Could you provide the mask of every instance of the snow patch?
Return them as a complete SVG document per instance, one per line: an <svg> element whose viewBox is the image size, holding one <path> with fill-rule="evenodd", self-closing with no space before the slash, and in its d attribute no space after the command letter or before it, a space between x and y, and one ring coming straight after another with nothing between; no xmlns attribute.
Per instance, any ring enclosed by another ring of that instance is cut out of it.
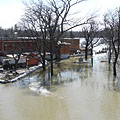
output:
<svg viewBox="0 0 120 120"><path fill-rule="evenodd" d="M35 83L31 83L29 86L30 89L38 94L40 94L47 95L51 93L52 92L50 92L45 88L43 86L42 87L40 82L33 82Z"/></svg>

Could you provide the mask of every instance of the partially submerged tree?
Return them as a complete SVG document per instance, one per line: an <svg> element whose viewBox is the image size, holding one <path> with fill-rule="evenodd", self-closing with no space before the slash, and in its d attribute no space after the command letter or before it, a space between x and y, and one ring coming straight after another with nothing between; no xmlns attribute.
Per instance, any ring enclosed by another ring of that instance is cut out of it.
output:
<svg viewBox="0 0 120 120"><path fill-rule="evenodd" d="M47 37L47 39L49 42L50 55L51 71L51 77L53 74L53 56L56 51L57 45L58 42L63 34L64 33L72 29L73 28L80 26L87 23L87 22L90 18L86 20L80 19L74 20L76 19L71 18L70 13L72 8L78 4L86 0L74 0L76 1L70 0L61 0L57 1L53 0L50 0L47 2L39 0L37 2L33 1L32 2L31 4L27 5L26 13L25 15L26 21L28 26L25 25L27 24L24 24L27 29L30 29L35 31L37 37L38 31L40 33L42 33L38 35L41 39L39 48L41 47L41 43L43 47L46 48L46 44L44 44L44 40L45 41ZM40 54L41 53L44 51L40 50ZM44 37L42 36L45 35ZM59 1L59 5L58 3ZM46 52L45 50L44 52Z"/></svg>
<svg viewBox="0 0 120 120"><path fill-rule="evenodd" d="M105 43L109 44L108 45L109 50L108 53L108 62L110 65L111 61L112 50L113 46L112 48L113 44L112 46L112 40L113 42L116 37L115 33L116 29L115 27L116 25L115 26L116 23L114 19L114 18L115 17L110 15L112 14L110 10L109 13L105 14L104 17L104 28L105 26L104 30L104 34L102 35L104 39Z"/></svg>
<svg viewBox="0 0 120 120"><path fill-rule="evenodd" d="M88 58L88 53L89 49L91 52L90 53L92 57L93 55L93 48L97 46L100 39L100 38L97 37L98 29L99 31L98 27L98 23L96 21L92 20L88 23L90 24L85 25L83 28L83 32L85 40L84 42L85 48L85 60L89 59Z"/></svg>
<svg viewBox="0 0 120 120"><path fill-rule="evenodd" d="M116 9L118 10L110 11L106 14L104 16L105 30L106 34L107 34L105 38L106 38L106 42L108 42L109 48L109 64L111 60L111 54L113 54L113 73L115 77L117 74L116 70L116 66L118 59L119 53L120 37L120 10Z"/></svg>

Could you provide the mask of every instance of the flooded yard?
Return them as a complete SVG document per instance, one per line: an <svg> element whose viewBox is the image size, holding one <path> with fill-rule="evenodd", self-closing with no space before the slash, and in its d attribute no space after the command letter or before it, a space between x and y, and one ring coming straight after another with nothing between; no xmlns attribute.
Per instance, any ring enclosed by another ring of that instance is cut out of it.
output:
<svg viewBox="0 0 120 120"><path fill-rule="evenodd" d="M120 84L119 80L120 76L120 69L118 69L118 75L116 79L112 74L112 67L110 68L107 62L101 62L103 59L104 61L107 56L104 54L94 56L94 61L92 67L90 60L86 63L82 64L76 63L70 63L69 67L68 67L61 63L56 66L55 75L50 82L48 79L49 75L44 73L41 75L38 71L34 74L27 77L15 83L6 85L0 85L0 120L120 120ZM65 62L68 63L68 61Z"/></svg>

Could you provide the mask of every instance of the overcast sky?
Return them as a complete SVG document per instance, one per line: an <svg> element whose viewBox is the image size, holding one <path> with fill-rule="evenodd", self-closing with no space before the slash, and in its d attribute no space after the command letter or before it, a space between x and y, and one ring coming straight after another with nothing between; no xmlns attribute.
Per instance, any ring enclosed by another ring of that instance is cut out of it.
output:
<svg viewBox="0 0 120 120"><path fill-rule="evenodd" d="M24 12L24 6L22 0L0 0L0 26L3 28L8 28L14 26L14 24L16 24L19 20L21 17L21 16ZM79 9L85 12L86 13L90 11L91 11L91 12L95 10L96 12L96 10L100 12L99 13L103 14L105 12L109 9L113 9L120 6L120 0L88 0L82 3L80 3L80 7L75 9Z"/></svg>

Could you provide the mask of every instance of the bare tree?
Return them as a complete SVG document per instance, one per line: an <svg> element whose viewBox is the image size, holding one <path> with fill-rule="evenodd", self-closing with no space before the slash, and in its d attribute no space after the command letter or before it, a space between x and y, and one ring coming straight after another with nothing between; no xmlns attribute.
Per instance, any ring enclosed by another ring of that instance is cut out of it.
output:
<svg viewBox="0 0 120 120"><path fill-rule="evenodd" d="M107 43L109 48L108 55L108 63L110 64L111 63L112 49L112 41L114 41L115 36L114 32L115 34L115 27L114 29L115 24L116 24L114 20L114 16L111 16L110 18L111 13L110 10L108 15L108 13L104 15L104 26L105 26L104 30L104 34L102 36L104 39L105 43Z"/></svg>
<svg viewBox="0 0 120 120"><path fill-rule="evenodd" d="M12 37L8 38L12 40L12 43L8 43L11 45L7 47L11 47L9 48L11 49L8 51L10 55L11 53L15 62L14 65L15 74L17 69L17 68L19 60L20 60L22 54L23 54L25 47L24 49L25 45L24 40L20 39L18 39L18 36L21 31L21 30L18 28L17 23L12 30L11 28L11 31L10 36Z"/></svg>
<svg viewBox="0 0 120 120"><path fill-rule="evenodd" d="M71 9L76 5L86 0L74 0L76 1L68 0L61 0L57 1L53 0L49 0L48 3L38 0L37 2L33 1L32 0L32 4L28 5L27 6L26 13L28 14L24 15L27 17L27 22L30 23L29 26L29 28L31 28L35 30L36 32L40 31L42 34L39 35L41 36L45 33L46 36L47 34L47 40L49 41L50 49L50 53L51 73L51 77L53 74L53 56L55 52L55 50L57 46L57 44L63 34L64 33L72 29L73 28L80 26L87 23L88 19L85 21L84 21L81 19L73 20L73 17L71 20L70 13ZM42 45L46 47L46 45L42 42L43 43ZM42 41L44 41L43 38ZM43 28L45 29L40 29ZM59 1L59 5L58 3Z"/></svg>
<svg viewBox="0 0 120 120"><path fill-rule="evenodd" d="M15 41L17 42L12 43L12 48L10 52L12 55L15 62L14 64L14 68L15 74L17 69L17 68L19 60L20 60L21 56L23 53L24 47L24 43L22 41L18 42L16 41L18 41L16 37Z"/></svg>
<svg viewBox="0 0 120 120"><path fill-rule="evenodd" d="M99 29L98 30L99 26L98 28L98 23L96 21L92 20L88 23L90 24L85 25L83 28L83 32L85 40L85 44L84 42L85 46L85 60L89 59L88 58L88 52L90 48L91 52L91 56L93 56L93 48L97 46L99 41L100 41L100 38L97 38L97 34Z"/></svg>
<svg viewBox="0 0 120 120"><path fill-rule="evenodd" d="M45 64L46 48L47 50L46 46L47 38L48 37L47 34L47 26L43 22L41 18L42 14L43 14L42 11L43 7L42 6L42 2L39 4L35 4L33 1L33 6L31 5L32 6L28 6L26 3L26 8L27 6L24 17L20 20L23 22L20 22L20 26L22 26L22 28L28 36L33 42L34 43L33 47L33 51L39 52L38 53L42 59L40 62L41 62L43 67L43 71L47 70L46 69ZM39 5L41 6L38 6Z"/></svg>
<svg viewBox="0 0 120 120"><path fill-rule="evenodd" d="M106 14L104 16L105 29L107 33L106 40L108 42L109 48L109 64L111 60L111 55L113 52L113 73L115 77L117 74L116 70L116 66L118 58L119 53L120 37L120 10L113 10L115 11L110 11ZM110 52L113 51L112 53Z"/></svg>

